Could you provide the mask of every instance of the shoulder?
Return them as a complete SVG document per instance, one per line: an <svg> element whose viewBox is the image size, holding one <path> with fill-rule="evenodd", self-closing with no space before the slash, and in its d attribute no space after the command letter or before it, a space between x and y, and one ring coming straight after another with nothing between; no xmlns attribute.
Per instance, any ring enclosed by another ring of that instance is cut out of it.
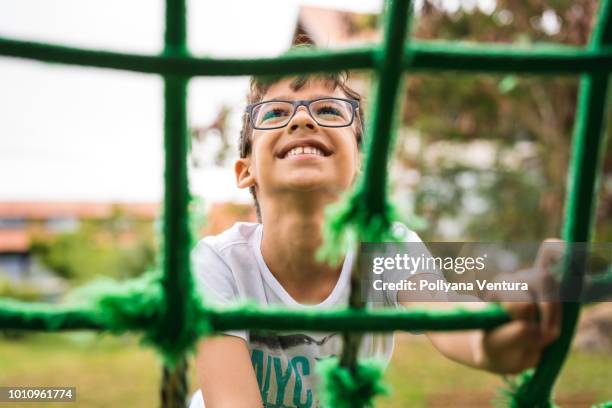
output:
<svg viewBox="0 0 612 408"><path fill-rule="evenodd" d="M232 270L240 269L243 264L252 264L254 249L258 236L258 230L261 225L257 223L252 223L238 222L228 229L217 235L208 236L200 240L194 248L191 254L192 260L197 274L205 275L209 271L213 271L212 275L223 273L227 275L232 275Z"/></svg>
<svg viewBox="0 0 612 408"><path fill-rule="evenodd" d="M404 224L400 222L394 222L392 225L392 234L396 238L398 242L422 242L421 238L419 237L417 233L411 230Z"/></svg>
<svg viewBox="0 0 612 408"><path fill-rule="evenodd" d="M202 251L211 250L219 254L221 254L232 247L249 245L253 240L261 225L260 223L240 222L236 222L233 226L219 234L205 237L199 241L194 250L196 254Z"/></svg>
<svg viewBox="0 0 612 408"><path fill-rule="evenodd" d="M237 297L239 287L248 274L249 266L253 264L253 247L252 243L255 238L260 224L240 222L235 224L230 228L220 234L206 237L199 241L191 253L192 264L197 282L212 298L228 301Z"/></svg>
<svg viewBox="0 0 612 408"><path fill-rule="evenodd" d="M240 222L219 234L205 237L198 242L191 254L197 290L205 301L214 306L220 306L230 305L245 296L244 288L248 286L248 269L245 265L252 264L251 260L253 251L252 243L261 224ZM240 337L247 341L246 333L243 329L236 331L225 331L224 333Z"/></svg>

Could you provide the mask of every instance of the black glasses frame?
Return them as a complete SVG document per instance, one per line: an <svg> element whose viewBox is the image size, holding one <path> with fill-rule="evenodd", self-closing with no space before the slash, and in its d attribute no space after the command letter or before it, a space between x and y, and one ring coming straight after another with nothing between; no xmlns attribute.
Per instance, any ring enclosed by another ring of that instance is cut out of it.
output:
<svg viewBox="0 0 612 408"><path fill-rule="evenodd" d="M319 126L333 128L349 127L354 121L355 115L359 107L359 101L353 99L349 99L332 97L324 97L310 100L271 100L263 101L253 104L246 105L246 113L248 114L250 123L253 129L260 130L270 130L282 128L288 125L288 124L295 115L299 106L305 106L310 116ZM322 100L337 100L347 102L352 106L352 115L350 121L344 125L326 125L319 123L310 110L310 105L315 102L321 101ZM280 126L262 128L255 125L252 112L255 107L271 102L283 102L293 104L293 112L284 125Z"/></svg>

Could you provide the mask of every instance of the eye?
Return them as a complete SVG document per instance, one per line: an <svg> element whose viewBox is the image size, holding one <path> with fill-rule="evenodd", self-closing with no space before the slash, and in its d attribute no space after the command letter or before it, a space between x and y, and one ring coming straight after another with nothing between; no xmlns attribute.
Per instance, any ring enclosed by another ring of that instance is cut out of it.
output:
<svg viewBox="0 0 612 408"><path fill-rule="evenodd" d="M327 106L318 107L316 111L317 115L333 115L341 117L343 116L341 110L334 106L330 105L325 105Z"/></svg>
<svg viewBox="0 0 612 408"><path fill-rule="evenodd" d="M350 117L350 113L347 107L343 105L343 103L335 101L322 101L322 102L313 107L314 114L320 122L328 122L337 125L338 123L346 121Z"/></svg>
<svg viewBox="0 0 612 408"><path fill-rule="evenodd" d="M289 112L287 109L281 108L275 108L269 110L265 112L264 113L261 118L261 122L278 119L284 117L289 116Z"/></svg>

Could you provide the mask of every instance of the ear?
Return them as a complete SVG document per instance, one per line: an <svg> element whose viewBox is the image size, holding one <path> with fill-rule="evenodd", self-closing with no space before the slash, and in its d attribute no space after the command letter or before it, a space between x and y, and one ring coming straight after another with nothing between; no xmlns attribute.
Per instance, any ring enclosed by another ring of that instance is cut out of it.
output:
<svg viewBox="0 0 612 408"><path fill-rule="evenodd" d="M256 183L255 178L251 172L251 160L250 156L245 158L241 158L236 161L234 167L236 178L237 186L240 188L246 188L253 187Z"/></svg>

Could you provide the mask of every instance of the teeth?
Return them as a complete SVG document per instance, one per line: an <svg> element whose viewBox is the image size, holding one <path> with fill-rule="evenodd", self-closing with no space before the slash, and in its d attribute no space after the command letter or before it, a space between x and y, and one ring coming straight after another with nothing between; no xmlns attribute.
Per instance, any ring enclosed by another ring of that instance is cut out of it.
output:
<svg viewBox="0 0 612 408"><path fill-rule="evenodd" d="M309 146L304 146L306 147L299 146L301 147L296 147L292 149L287 152L286 157L290 156L294 156L302 154L312 154L316 155L323 156L323 152L317 148Z"/></svg>

